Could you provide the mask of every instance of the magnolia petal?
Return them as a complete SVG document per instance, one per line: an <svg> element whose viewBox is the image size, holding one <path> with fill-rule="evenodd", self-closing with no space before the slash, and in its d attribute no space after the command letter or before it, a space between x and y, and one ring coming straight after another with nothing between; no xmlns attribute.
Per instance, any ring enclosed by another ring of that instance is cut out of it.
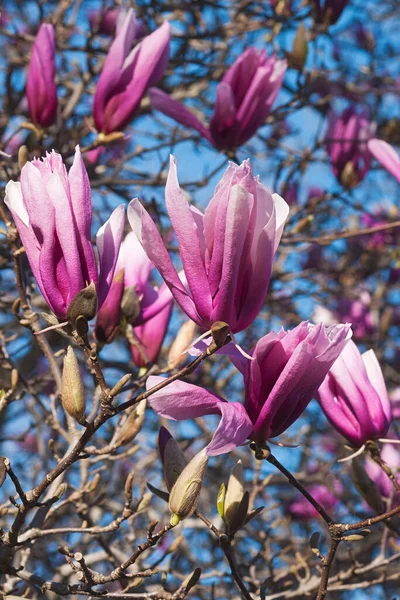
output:
<svg viewBox="0 0 400 600"><path fill-rule="evenodd" d="M122 204L113 211L110 217L98 231L96 237L96 244L99 255L99 274L98 297L99 308L106 298L113 279L115 269L122 240L125 222L125 206Z"/></svg>

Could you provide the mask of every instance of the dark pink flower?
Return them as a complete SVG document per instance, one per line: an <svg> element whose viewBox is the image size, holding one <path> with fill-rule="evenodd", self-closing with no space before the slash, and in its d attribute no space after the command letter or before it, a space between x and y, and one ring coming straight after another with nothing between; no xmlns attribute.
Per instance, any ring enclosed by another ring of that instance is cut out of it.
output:
<svg viewBox="0 0 400 600"><path fill-rule="evenodd" d="M36 159L26 163L21 172L20 182L11 181L7 184L5 201L13 216L34 275L40 289L51 309L58 318L65 319L70 304L77 294L90 284L94 284L97 294L98 306L101 306L107 295L113 276L123 232L125 218L123 204L114 210L110 218L98 231L96 240L99 257L99 268L98 268L91 240L92 209L90 184L80 151L77 146L73 164L68 174L61 156L53 151L41 160Z"/></svg>
<svg viewBox="0 0 400 600"><path fill-rule="evenodd" d="M129 124L138 108L142 99L148 88L156 83L163 75L168 63L170 50L170 26L168 22L164 22L158 29L146 37L132 49L132 45L137 35L137 25L133 11L129 10L121 27L112 44L100 75L96 90L94 102L94 118L96 127L99 132L108 133L121 130Z"/></svg>
<svg viewBox="0 0 400 600"><path fill-rule="evenodd" d="M149 258L159 271L183 311L205 331L216 321L225 321L234 333L243 330L251 324L259 312L266 296L274 257L288 212L288 206L280 196L270 193L252 173L250 161L244 161L240 167L231 163L218 185L204 214L189 204L178 183L175 158L171 157L170 168L166 186L166 207L176 234L186 282L181 280L170 258L156 226L150 216L136 198L130 203L128 211L129 221Z"/></svg>
<svg viewBox="0 0 400 600"><path fill-rule="evenodd" d="M222 454L245 442L247 438L261 442L280 435L299 418L317 391L327 373L347 342L350 329L348 325L339 325L332 327L314 326L304 322L289 332L270 333L259 340L252 352L253 360L249 360L237 351L226 348L227 352L243 375L245 387L245 400L244 405L238 402L228 402L208 390L180 381L176 381L150 396L149 401L153 409L161 416L178 421L211 414L221 414L221 420L212 440L206 450L207 454L212 455ZM153 376L147 380L147 390L157 385L163 378Z"/></svg>
<svg viewBox="0 0 400 600"><path fill-rule="evenodd" d="M42 24L36 37L32 50L26 86L26 91L31 119L37 125L43 127L47 127L55 122L57 110L57 88L55 82L55 33L52 24Z"/></svg>
<svg viewBox="0 0 400 600"><path fill-rule="evenodd" d="M181 104L159 89L154 88L150 89L150 96L153 107L172 118L182 125L195 129L215 147L219 150L224 150L237 148L249 140L264 123L281 88L287 65L285 60L278 60L275 56L267 57L265 51L250 47L242 54L228 70L217 87L216 100L213 115L208 128L191 112Z"/></svg>
<svg viewBox="0 0 400 600"><path fill-rule="evenodd" d="M368 140L373 136L376 126L368 120L366 111L358 112L353 107L349 107L343 113L339 115L332 111L329 117L329 123L326 137L326 141L332 167L334 173L339 182L346 187L350 188L356 185L362 181L366 175L369 169L372 157L367 145Z"/></svg>
<svg viewBox="0 0 400 600"><path fill-rule="evenodd" d="M361 355L355 344L351 340L345 348L330 370L318 391L318 397L321 407L331 424L355 447L361 447L367 440L375 440L383 437L387 434L391 420L391 407L381 369L375 354L373 350L369 350Z"/></svg>

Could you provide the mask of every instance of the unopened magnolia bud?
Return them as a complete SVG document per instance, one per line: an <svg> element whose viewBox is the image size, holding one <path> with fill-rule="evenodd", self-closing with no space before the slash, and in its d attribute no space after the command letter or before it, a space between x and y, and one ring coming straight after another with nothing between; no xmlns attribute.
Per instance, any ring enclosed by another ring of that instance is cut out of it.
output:
<svg viewBox="0 0 400 600"><path fill-rule="evenodd" d="M243 479L243 469L241 460L239 460L233 469L229 479L224 502L224 520L228 525L242 500L244 494Z"/></svg>
<svg viewBox="0 0 400 600"><path fill-rule="evenodd" d="M188 320L181 326L175 339L170 348L168 356L168 365L169 369L175 369L186 360L185 352L190 346L195 336L197 325L192 320Z"/></svg>
<svg viewBox="0 0 400 600"><path fill-rule="evenodd" d="M75 327L75 322L78 317L83 317L88 320L91 320L96 315L97 309L97 294L95 285L92 281L89 285L78 293L69 304L67 312L67 318Z"/></svg>
<svg viewBox="0 0 400 600"><path fill-rule="evenodd" d="M118 446L126 445L133 441L133 440L140 431L144 420L146 407L146 399L139 402L133 409L128 416L125 422L117 434L115 441L115 444Z"/></svg>
<svg viewBox="0 0 400 600"><path fill-rule="evenodd" d="M84 423L84 416L86 403L83 383L80 374L78 362L72 347L70 345L67 350L67 354L64 358L64 364L62 378L62 391L61 398L63 406L66 412L80 423Z"/></svg>
<svg viewBox="0 0 400 600"><path fill-rule="evenodd" d="M218 321L213 323L211 327L211 332L215 345L219 348L223 346L227 341L229 334L230 330L228 324L222 321Z"/></svg>
<svg viewBox="0 0 400 600"><path fill-rule="evenodd" d="M358 184L358 179L352 162L348 161L345 166L341 174L340 179L341 183L345 188L350 189Z"/></svg>
<svg viewBox="0 0 400 600"><path fill-rule="evenodd" d="M123 139L124 137L124 133L120 131L116 131L107 134L102 132L98 134L97 141L98 145L107 144L115 142Z"/></svg>
<svg viewBox="0 0 400 600"><path fill-rule="evenodd" d="M182 520L189 516L195 511L208 461L208 457L203 450L192 459L184 469L178 478L172 489L170 494L169 505L172 514L171 521L171 525L176 525Z"/></svg>
<svg viewBox="0 0 400 600"><path fill-rule="evenodd" d="M179 476L186 466L186 461L180 447L165 427L161 427L160 430L158 441L160 455L163 466L165 479L168 491L171 491Z"/></svg>
<svg viewBox="0 0 400 600"><path fill-rule="evenodd" d="M18 165L21 171L29 159L29 153L28 149L26 145L23 145L19 148L18 153Z"/></svg>
<svg viewBox="0 0 400 600"><path fill-rule="evenodd" d="M123 316L129 324L134 325L136 320L140 313L141 308L140 305L140 301L137 295L134 287L127 287L124 291L121 302L121 312Z"/></svg>
<svg viewBox="0 0 400 600"><path fill-rule="evenodd" d="M308 52L307 37L307 32L305 28L304 23L300 23L295 35L293 43L292 49L288 56L289 66L300 71L302 70L305 64L307 57Z"/></svg>

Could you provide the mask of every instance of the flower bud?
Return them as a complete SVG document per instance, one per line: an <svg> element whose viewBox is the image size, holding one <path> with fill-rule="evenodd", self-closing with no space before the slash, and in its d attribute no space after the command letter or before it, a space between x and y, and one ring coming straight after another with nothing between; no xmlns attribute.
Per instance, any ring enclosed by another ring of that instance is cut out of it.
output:
<svg viewBox="0 0 400 600"><path fill-rule="evenodd" d="M300 23L295 35L291 52L290 52L288 57L289 61L289 66L297 70L302 71L306 62L307 57L308 53L307 36L307 31L305 28L304 23Z"/></svg>
<svg viewBox="0 0 400 600"><path fill-rule="evenodd" d="M163 466L165 479L168 491L171 491L179 476L186 466L186 461L180 447L165 427L161 427L160 430L158 442L160 455Z"/></svg>
<svg viewBox="0 0 400 600"><path fill-rule="evenodd" d="M177 335L170 348L168 356L168 365L169 369L176 369L182 362L186 360L185 352L190 346L195 336L196 327L197 327L195 322L191 320L187 320L180 328Z"/></svg>
<svg viewBox="0 0 400 600"><path fill-rule="evenodd" d="M84 388L80 374L78 362L72 347L70 345L67 350L67 354L64 358L64 364L62 378L62 391L61 396L62 404L66 412L80 423L84 423L84 415L86 406Z"/></svg>
<svg viewBox="0 0 400 600"><path fill-rule="evenodd" d="M172 513L171 520L171 525L176 525L182 520L189 516L195 511L201 488L208 461L208 457L203 450L194 457L183 470L173 487L170 494L169 506Z"/></svg>
<svg viewBox="0 0 400 600"><path fill-rule="evenodd" d="M140 431L144 420L146 407L146 399L139 402L136 406L134 406L123 425L117 434L115 441L116 446L126 445L133 441L133 440Z"/></svg>
<svg viewBox="0 0 400 600"><path fill-rule="evenodd" d="M129 324L134 325L136 320L139 315L141 310L140 301L137 295L134 287L126 287L123 294L121 302L121 312L123 316Z"/></svg>
<svg viewBox="0 0 400 600"><path fill-rule="evenodd" d="M224 513L223 518L228 525L241 502L244 494L243 479L243 469L241 460L239 460L234 467L232 471L229 479L224 502Z"/></svg>
<svg viewBox="0 0 400 600"><path fill-rule="evenodd" d="M74 325L77 318L81 316L90 321L96 314L97 308L97 294L95 285L92 281L87 287L78 292L69 305L67 311L67 319Z"/></svg>

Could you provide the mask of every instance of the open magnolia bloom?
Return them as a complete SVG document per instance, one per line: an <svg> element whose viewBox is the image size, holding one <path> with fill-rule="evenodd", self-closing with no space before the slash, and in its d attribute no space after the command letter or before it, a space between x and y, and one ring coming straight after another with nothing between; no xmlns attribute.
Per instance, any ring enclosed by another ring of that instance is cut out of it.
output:
<svg viewBox="0 0 400 600"><path fill-rule="evenodd" d="M96 241L99 257L98 266L91 240L92 207L90 182L78 147L76 147L73 165L68 174L61 156L53 151L40 160L36 159L26 163L21 172L20 182L11 181L7 184L5 201L13 216L34 276L40 289L50 308L58 318L64 320L68 315L68 308L76 296L90 285L93 289L93 314L84 314L89 320L95 316L96 308L101 306L105 299L112 281L125 221L124 205L117 207L108 220L98 231Z"/></svg>
<svg viewBox="0 0 400 600"><path fill-rule="evenodd" d="M216 188L214 195L203 214L197 209L190 205L178 182L175 157L171 157L170 168L165 190L166 205L178 242L185 277L179 277L153 219L135 198L128 207L128 218L132 228L150 259L160 273L175 299L184 312L206 332L217 321L226 322L233 333L243 330L253 322L264 303L269 283L274 255L280 240L289 209L285 201L276 194L271 194L252 173L250 161L246 160L239 166L231 163Z"/></svg>
<svg viewBox="0 0 400 600"><path fill-rule="evenodd" d="M271 332L259 340L251 353L254 360L248 361L235 349L229 354L244 377L245 395L244 405L238 402L228 402L210 391L182 381L176 381L149 396L149 403L160 416L179 421L211 414L221 414L221 420L212 440L206 449L207 455L218 455L229 451L242 444L248 439L258 442L263 442L282 434L303 412L316 393L329 370L345 346L351 335L350 324L326 327L321 324L317 326L304 322L290 331ZM149 390L161 381L163 377L151 376L146 383Z"/></svg>
<svg viewBox="0 0 400 600"><path fill-rule="evenodd" d="M359 448L369 440L375 440L385 437L388 431L391 420L391 407L381 369L375 354L373 350L369 350L361 355L354 342L350 341L325 378L318 392L318 399L322 409L330 422L354 447Z"/></svg>

